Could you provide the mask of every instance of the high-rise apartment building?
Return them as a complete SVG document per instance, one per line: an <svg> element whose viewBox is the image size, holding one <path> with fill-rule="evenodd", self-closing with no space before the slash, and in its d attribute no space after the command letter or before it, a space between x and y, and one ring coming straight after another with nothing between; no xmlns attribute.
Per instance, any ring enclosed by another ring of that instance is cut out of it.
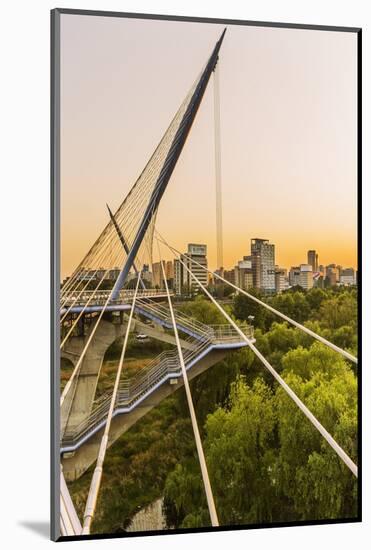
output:
<svg viewBox="0 0 371 550"><path fill-rule="evenodd" d="M310 266L311 265L313 273L318 271L318 252L317 254L315 250L309 250L307 253L307 262Z"/></svg>
<svg viewBox="0 0 371 550"><path fill-rule="evenodd" d="M251 240L251 258L253 277L254 286L268 292L275 290L275 248L274 244L269 244L269 240L265 239L255 238Z"/></svg>
<svg viewBox="0 0 371 550"><path fill-rule="evenodd" d="M208 272L203 267L208 268L207 255L207 244L198 244L192 243L188 244L187 257L183 260L186 264L188 268L200 282L202 285L207 286L208 282ZM188 289L188 293L199 293L201 290L197 283L186 269L182 270L184 275L183 279ZM196 263L190 261L194 259Z"/></svg>

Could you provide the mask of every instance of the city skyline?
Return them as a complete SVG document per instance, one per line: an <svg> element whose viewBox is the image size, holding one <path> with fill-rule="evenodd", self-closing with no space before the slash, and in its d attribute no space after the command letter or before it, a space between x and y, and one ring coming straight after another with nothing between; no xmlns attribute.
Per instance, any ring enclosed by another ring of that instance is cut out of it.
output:
<svg viewBox="0 0 371 550"><path fill-rule="evenodd" d="M320 251L320 263L329 264L336 260L340 265L356 267L356 40L351 34L283 29L240 28L229 26L220 60L224 267L230 267L248 251L250 239L258 235L273 240L279 252L277 258L279 265L289 266L306 259L306 251L314 247ZM129 191L203 64L224 25L158 21L104 19L98 22L85 16L65 16L62 25L62 74L61 187L61 276L70 275L107 222L106 201L115 210ZM215 200L212 83L210 83L192 130L159 209L157 227L169 242L181 251L188 242L207 242L210 268L216 269ZM147 38L143 44L139 38L144 31ZM168 74L175 75L169 85Z"/></svg>
<svg viewBox="0 0 371 550"><path fill-rule="evenodd" d="M320 261L321 256L318 252L318 267L322 266L325 268L332 265L340 266L345 269L350 268L357 270L357 265L347 264L343 264L335 260L335 261L326 262ZM303 265L311 265L306 261L304 261L308 251L303 253L303 260L298 260L293 262L289 264L284 264L281 262L276 260L274 265L283 268L290 269L291 267ZM250 255L250 251L245 249L244 253L233 262L229 265L222 266L224 270L232 269L236 266L239 261L245 256ZM165 254L161 261L173 261L177 257L170 259ZM208 243L201 243L201 241L196 241L197 244L204 245L204 244L209 248ZM270 242L275 245L277 251L277 247L275 242L268 239L262 239ZM180 252L186 249L188 244L184 246L178 251ZM160 262L158 258L154 256L154 263ZM210 271L214 271L219 268L213 268L209 267ZM210 257L207 255L208 259Z"/></svg>

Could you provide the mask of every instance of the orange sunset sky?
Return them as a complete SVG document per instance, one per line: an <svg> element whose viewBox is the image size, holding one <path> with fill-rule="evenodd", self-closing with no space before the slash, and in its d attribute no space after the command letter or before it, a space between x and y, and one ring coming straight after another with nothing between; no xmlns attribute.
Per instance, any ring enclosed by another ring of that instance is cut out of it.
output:
<svg viewBox="0 0 371 550"><path fill-rule="evenodd" d="M226 25L227 31L220 55L220 78L224 265L229 268L250 251L250 238L267 238L276 245L276 264L287 267L306 262L306 250L316 248L321 264L335 263L356 267L357 129L356 35L352 33ZM70 15L62 14L61 24L61 277L71 273L108 221L106 202L115 210L131 188L211 52L225 25ZM185 250L188 242L207 243L210 268L216 268L213 90L211 79L188 139L161 203L157 220L157 228L176 249Z"/></svg>

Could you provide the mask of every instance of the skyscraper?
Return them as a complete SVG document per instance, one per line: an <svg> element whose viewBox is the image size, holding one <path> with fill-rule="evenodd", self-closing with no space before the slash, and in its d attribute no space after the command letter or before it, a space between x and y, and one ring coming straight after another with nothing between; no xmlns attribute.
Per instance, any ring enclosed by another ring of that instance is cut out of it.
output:
<svg viewBox="0 0 371 550"><path fill-rule="evenodd" d="M308 250L307 255L307 263L312 266L312 270L313 272L317 272L318 270L318 252L317 254L315 250Z"/></svg>
<svg viewBox="0 0 371 550"><path fill-rule="evenodd" d="M251 261L252 265L254 286L265 291L275 291L275 244L269 244L269 240L265 239L256 238L251 240Z"/></svg>

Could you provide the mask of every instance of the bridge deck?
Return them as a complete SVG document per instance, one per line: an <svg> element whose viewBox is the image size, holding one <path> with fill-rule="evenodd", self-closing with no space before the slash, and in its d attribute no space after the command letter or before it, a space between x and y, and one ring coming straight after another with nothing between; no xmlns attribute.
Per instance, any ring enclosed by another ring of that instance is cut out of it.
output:
<svg viewBox="0 0 371 550"><path fill-rule="evenodd" d="M163 352L133 378L121 380L118 396L117 404L113 414L114 417L120 415L129 413L133 410L164 384L168 383L172 379L178 379L182 377L181 368L176 350ZM192 347L185 350L184 357L187 371L193 367L212 351L217 350L235 350L243 347L248 344L228 325L209 327L208 337L198 340L191 338L196 344ZM110 402L110 395L106 395L99 402L90 417L74 428L65 433L61 442L61 454L74 451L84 444L96 433L104 427ZM252 326L246 326L242 328L252 342L254 342Z"/></svg>

